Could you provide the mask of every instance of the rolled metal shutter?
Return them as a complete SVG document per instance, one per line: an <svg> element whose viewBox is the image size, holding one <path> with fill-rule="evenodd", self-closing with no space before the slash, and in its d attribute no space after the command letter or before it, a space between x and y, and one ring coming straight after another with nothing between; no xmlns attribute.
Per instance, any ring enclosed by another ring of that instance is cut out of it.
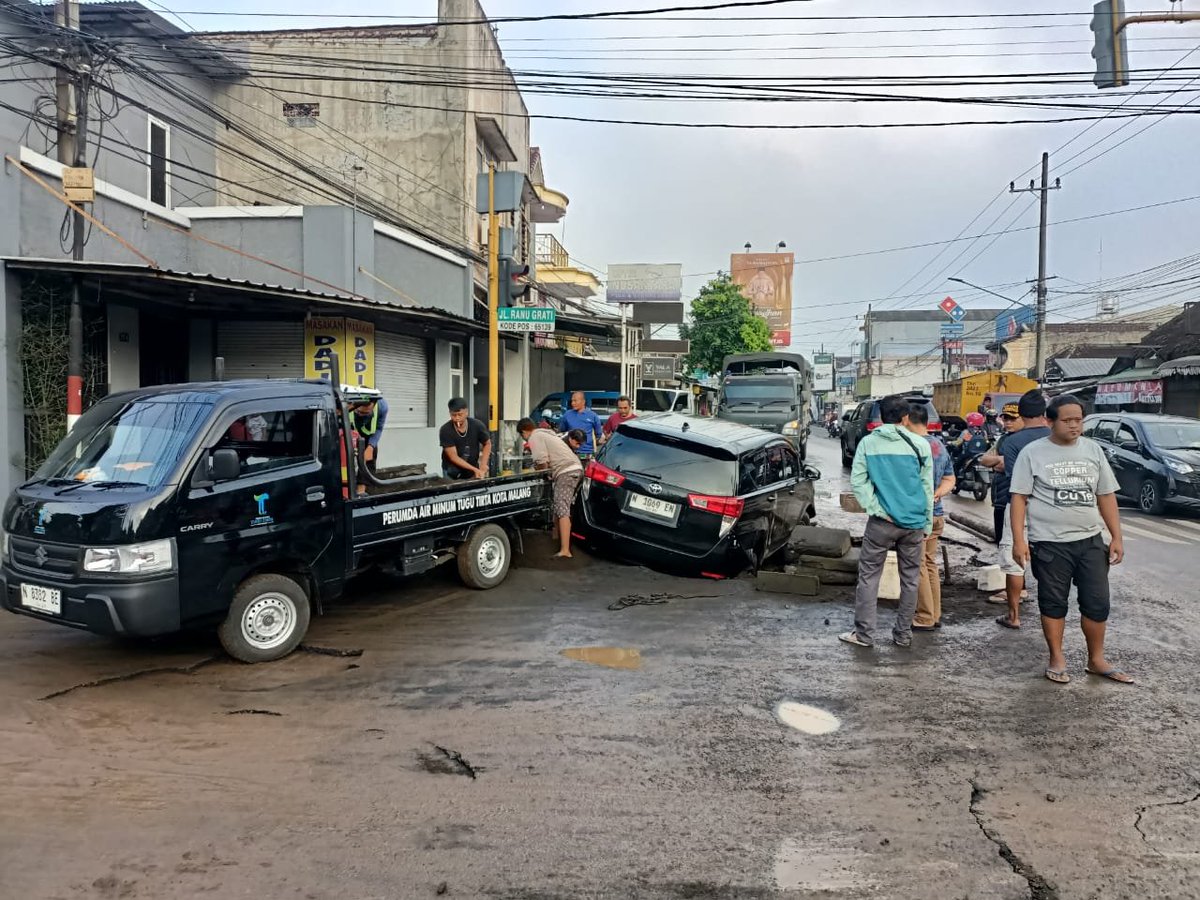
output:
<svg viewBox="0 0 1200 900"><path fill-rule="evenodd" d="M217 330L217 355L225 359L225 379L266 378L303 378L305 374L304 345L304 323L300 321L220 321Z"/></svg>
<svg viewBox="0 0 1200 900"><path fill-rule="evenodd" d="M375 331L375 386L386 400L389 408L387 427L427 427L429 412L429 375L428 344L425 340L397 334Z"/></svg>

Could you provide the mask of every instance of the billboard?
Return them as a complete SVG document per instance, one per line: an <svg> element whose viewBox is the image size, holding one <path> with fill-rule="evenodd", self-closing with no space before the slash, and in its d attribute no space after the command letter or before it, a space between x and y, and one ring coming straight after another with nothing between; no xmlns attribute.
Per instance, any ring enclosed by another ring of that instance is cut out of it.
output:
<svg viewBox="0 0 1200 900"><path fill-rule="evenodd" d="M606 277L606 301L611 303L656 302L661 301L680 302L682 293L682 264L609 264Z"/></svg>
<svg viewBox="0 0 1200 900"><path fill-rule="evenodd" d="M733 281L740 286L758 315L765 319L772 332L772 344L777 347L788 347L791 343L792 286L794 263L794 253L735 254L731 255L731 276Z"/></svg>
<svg viewBox="0 0 1200 900"><path fill-rule="evenodd" d="M1000 342L1017 335L1023 326L1033 327L1036 322L1036 310L1034 306L1023 305L1006 311L997 317L995 325L995 341Z"/></svg>
<svg viewBox="0 0 1200 900"><path fill-rule="evenodd" d="M812 390L817 393L824 392L831 392L834 388L834 354L822 353L815 353L813 359L813 381Z"/></svg>

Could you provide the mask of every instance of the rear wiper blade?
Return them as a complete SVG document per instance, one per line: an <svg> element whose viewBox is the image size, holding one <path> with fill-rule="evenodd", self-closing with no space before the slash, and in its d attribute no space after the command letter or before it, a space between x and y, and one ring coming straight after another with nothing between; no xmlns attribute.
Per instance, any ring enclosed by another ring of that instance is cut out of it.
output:
<svg viewBox="0 0 1200 900"><path fill-rule="evenodd" d="M661 473L651 473L628 469L624 469L618 468L618 471L624 474L630 474L653 479L661 479Z"/></svg>
<svg viewBox="0 0 1200 900"><path fill-rule="evenodd" d="M56 496L77 490L84 487L94 487L101 490L105 490L114 488L133 487L141 488L148 486L144 483L131 481L113 481L76 481L54 492Z"/></svg>

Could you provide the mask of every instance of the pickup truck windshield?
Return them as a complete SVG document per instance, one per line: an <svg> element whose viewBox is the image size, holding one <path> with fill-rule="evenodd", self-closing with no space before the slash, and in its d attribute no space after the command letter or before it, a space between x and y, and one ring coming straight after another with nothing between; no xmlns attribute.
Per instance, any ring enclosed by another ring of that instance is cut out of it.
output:
<svg viewBox="0 0 1200 900"><path fill-rule="evenodd" d="M186 402L152 398L132 401L102 401L87 412L36 472L33 483L39 482L119 485L123 484L154 487L162 485L176 472L184 452L211 411L212 402L200 399Z"/></svg>

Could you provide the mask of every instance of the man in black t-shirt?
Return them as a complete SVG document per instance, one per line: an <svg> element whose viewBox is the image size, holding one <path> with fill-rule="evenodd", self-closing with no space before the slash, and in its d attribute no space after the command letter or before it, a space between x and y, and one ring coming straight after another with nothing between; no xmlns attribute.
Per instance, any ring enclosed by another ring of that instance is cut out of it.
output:
<svg viewBox="0 0 1200 900"><path fill-rule="evenodd" d="M443 459L443 476L453 479L487 478L490 463L491 447L491 437L485 425L477 419L468 416L466 400L462 398L454 398L449 401L450 420L440 428L439 436Z"/></svg>

